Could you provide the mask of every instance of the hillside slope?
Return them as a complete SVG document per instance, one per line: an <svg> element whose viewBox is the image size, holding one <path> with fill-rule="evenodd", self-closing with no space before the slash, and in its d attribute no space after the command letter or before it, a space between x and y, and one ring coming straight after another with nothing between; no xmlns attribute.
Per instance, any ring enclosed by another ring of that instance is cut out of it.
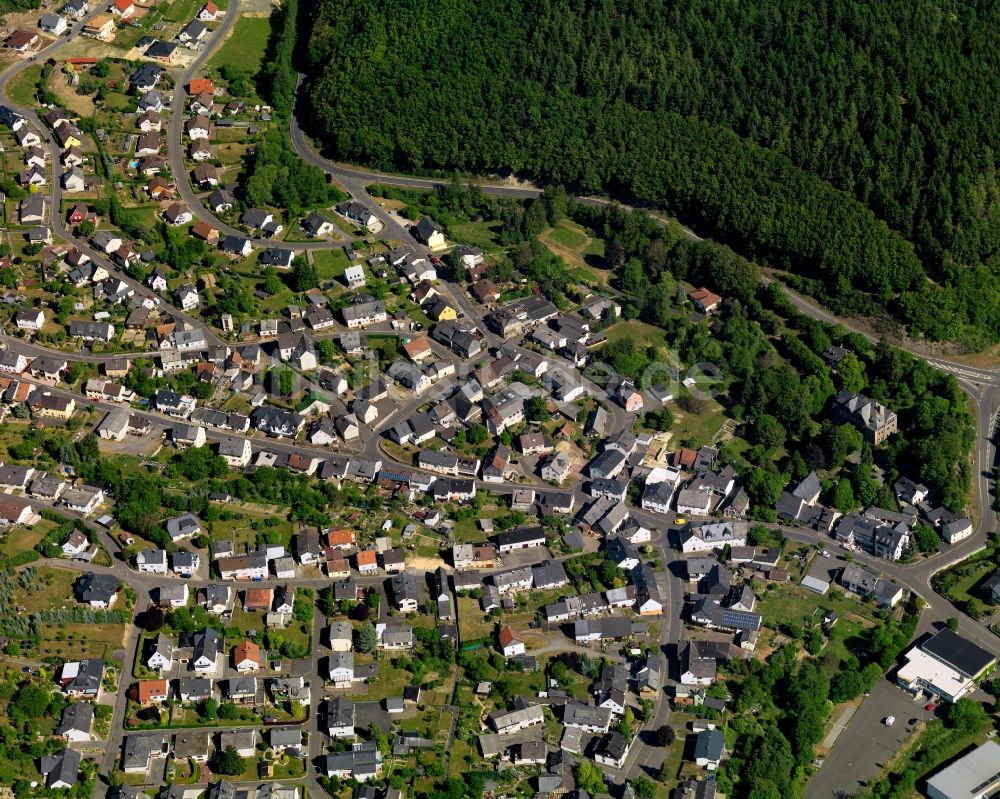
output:
<svg viewBox="0 0 1000 799"><path fill-rule="evenodd" d="M843 312L872 314L888 310L919 335L979 342L1000 340L1000 296L993 287L1000 239L1000 182L997 177L1000 125L1000 79L989 65L1000 63L1000 6L991 3L879 0L863 4L837 0L691 0L683 3L659 0L317 0L306 23L311 74L305 94L318 136L337 157L404 170L511 170L589 188L614 191L659 205L746 253L803 275L805 287Z"/></svg>

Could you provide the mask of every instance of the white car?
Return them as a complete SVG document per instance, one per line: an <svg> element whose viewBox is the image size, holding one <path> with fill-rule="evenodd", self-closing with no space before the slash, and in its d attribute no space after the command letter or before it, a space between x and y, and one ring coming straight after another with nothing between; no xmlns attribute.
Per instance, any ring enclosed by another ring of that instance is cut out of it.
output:
<svg viewBox="0 0 1000 799"><path fill-rule="evenodd" d="M885 718L883 723L888 727L890 727L894 724L895 720L894 716L890 715Z"/></svg>

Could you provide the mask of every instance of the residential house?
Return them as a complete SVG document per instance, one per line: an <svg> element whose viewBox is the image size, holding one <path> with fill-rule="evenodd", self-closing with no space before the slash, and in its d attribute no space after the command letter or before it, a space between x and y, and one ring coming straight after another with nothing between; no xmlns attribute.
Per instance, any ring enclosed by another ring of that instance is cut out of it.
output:
<svg viewBox="0 0 1000 799"><path fill-rule="evenodd" d="M689 293L688 297L698 311L706 315L714 313L721 307L722 301L722 297L703 287L701 287Z"/></svg>
<svg viewBox="0 0 1000 799"><path fill-rule="evenodd" d="M853 393L845 389L839 392L834 400L832 415L836 421L850 423L860 430L865 438L877 446L881 444L898 430L898 417L882 404L863 395Z"/></svg>
<svg viewBox="0 0 1000 799"><path fill-rule="evenodd" d="M95 715L93 704L88 702L74 702L65 706L62 713L60 723L55 729L53 734L64 739L70 743L79 743L91 741L91 731Z"/></svg>
<svg viewBox="0 0 1000 799"><path fill-rule="evenodd" d="M119 588L119 581L114 575L101 573L87 572L76 581L75 590L79 601L92 607L102 609L110 608L114 604Z"/></svg>
<svg viewBox="0 0 1000 799"><path fill-rule="evenodd" d="M412 230L414 237L420 242L432 250L442 249L447 246L443 232L440 227L427 217L422 217Z"/></svg>
<svg viewBox="0 0 1000 799"><path fill-rule="evenodd" d="M498 639L498 648L506 658L512 658L526 653L525 644L510 625L506 625L499 630Z"/></svg>

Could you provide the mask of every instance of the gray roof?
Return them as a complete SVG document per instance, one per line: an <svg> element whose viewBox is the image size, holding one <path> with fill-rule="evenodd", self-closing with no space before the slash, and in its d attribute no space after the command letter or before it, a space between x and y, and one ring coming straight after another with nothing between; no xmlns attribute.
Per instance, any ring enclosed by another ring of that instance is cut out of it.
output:
<svg viewBox="0 0 1000 799"><path fill-rule="evenodd" d="M355 703L347 697L339 696L330 700L327 705L326 724L328 728L340 727L354 724L355 716Z"/></svg>
<svg viewBox="0 0 1000 799"><path fill-rule="evenodd" d="M88 702L74 702L64 708L59 726L55 730L55 735L64 735L70 731L77 731L88 734L94 719L94 705Z"/></svg>
<svg viewBox="0 0 1000 799"><path fill-rule="evenodd" d="M165 737L156 735L142 735L134 734L126 737L122 757L122 768L145 766L153 755L164 751L165 743Z"/></svg>
<svg viewBox="0 0 1000 799"><path fill-rule="evenodd" d="M204 657L212 660L216 659L222 647L222 637L220 633L212 628L207 628L203 631L195 634L194 658L197 659Z"/></svg>
<svg viewBox="0 0 1000 799"><path fill-rule="evenodd" d="M607 728L611 722L612 710L578 702L569 702L564 707L563 723L567 726Z"/></svg>
<svg viewBox="0 0 1000 799"><path fill-rule="evenodd" d="M118 591L118 580L114 575L89 572L80 577L77 583L77 590L81 601L86 603L95 602L109 603Z"/></svg>
<svg viewBox="0 0 1000 799"><path fill-rule="evenodd" d="M716 729L704 730L697 735L695 746L695 759L706 758L711 761L717 761L721 759L724 746L724 737L721 731Z"/></svg>
<svg viewBox="0 0 1000 799"><path fill-rule="evenodd" d="M167 532L173 537L186 534L191 530L200 528L200 522L193 514L188 513L166 520L165 525Z"/></svg>
<svg viewBox="0 0 1000 799"><path fill-rule="evenodd" d="M71 786L76 784L81 760L81 756L79 752L69 749L64 749L52 755L41 757L40 770L46 777L46 785L51 786L56 783L64 783Z"/></svg>
<svg viewBox="0 0 1000 799"><path fill-rule="evenodd" d="M287 727L273 727L269 729L268 734L269 743L274 747L296 747L302 744L302 728L294 726Z"/></svg>

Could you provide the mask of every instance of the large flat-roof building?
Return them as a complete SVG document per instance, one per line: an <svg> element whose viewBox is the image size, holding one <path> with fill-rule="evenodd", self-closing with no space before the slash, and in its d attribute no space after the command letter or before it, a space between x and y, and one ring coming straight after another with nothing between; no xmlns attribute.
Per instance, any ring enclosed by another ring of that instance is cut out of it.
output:
<svg viewBox="0 0 1000 799"><path fill-rule="evenodd" d="M1000 746L994 741L990 740L949 765L927 780L927 794L930 799L982 799L995 794L1000 787Z"/></svg>
<svg viewBox="0 0 1000 799"><path fill-rule="evenodd" d="M921 692L937 695L944 701L954 702L973 689L977 681L993 670L997 659L989 652L949 629L944 629L904 654L906 664L900 668L897 674L897 682L907 690L915 694Z"/></svg>

